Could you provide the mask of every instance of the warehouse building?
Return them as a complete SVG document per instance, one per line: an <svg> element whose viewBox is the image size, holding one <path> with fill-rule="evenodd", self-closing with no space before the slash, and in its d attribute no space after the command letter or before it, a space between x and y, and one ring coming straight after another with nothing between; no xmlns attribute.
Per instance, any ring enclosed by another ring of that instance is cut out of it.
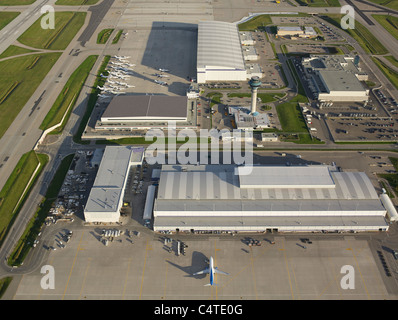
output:
<svg viewBox="0 0 398 320"><path fill-rule="evenodd" d="M244 173L244 168L233 165L163 165L160 177L158 193L154 206L154 231L215 232L241 232L246 231L265 232L269 231L292 232L379 231L384 231L388 229L386 218L387 211L368 177L363 172L340 172L334 167L324 165L310 166L255 166L250 174Z"/></svg>
<svg viewBox="0 0 398 320"><path fill-rule="evenodd" d="M242 50L240 37L237 24L218 21L200 21L198 27L198 38L197 61L197 83L205 83L208 81L247 81L247 74Z"/></svg>
<svg viewBox="0 0 398 320"><path fill-rule="evenodd" d="M97 175L85 206L84 211L84 217L86 222L93 223L114 223L119 221L120 215L120 211L123 202L124 192L126 186L128 174L131 166L141 165L143 160L144 150L141 148L135 148L128 146L108 146L105 150L98 169Z"/></svg>
<svg viewBox="0 0 398 320"><path fill-rule="evenodd" d="M348 55L312 55L308 58L303 58L302 65L306 76L310 83L309 87L319 101L338 102L366 102L369 98L369 90L364 88L360 81L367 79L367 75L360 69L358 58Z"/></svg>

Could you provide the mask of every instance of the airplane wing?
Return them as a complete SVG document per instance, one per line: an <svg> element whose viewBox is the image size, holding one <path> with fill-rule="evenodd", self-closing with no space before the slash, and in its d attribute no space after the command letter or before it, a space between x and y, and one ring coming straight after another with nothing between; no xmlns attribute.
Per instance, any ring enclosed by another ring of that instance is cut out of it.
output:
<svg viewBox="0 0 398 320"><path fill-rule="evenodd" d="M214 272L220 274L228 275L230 274L223 271L219 270L218 269L216 266L214 269Z"/></svg>
<svg viewBox="0 0 398 320"><path fill-rule="evenodd" d="M201 271L195 273L192 275L198 275L208 273L210 273L210 268L209 267Z"/></svg>

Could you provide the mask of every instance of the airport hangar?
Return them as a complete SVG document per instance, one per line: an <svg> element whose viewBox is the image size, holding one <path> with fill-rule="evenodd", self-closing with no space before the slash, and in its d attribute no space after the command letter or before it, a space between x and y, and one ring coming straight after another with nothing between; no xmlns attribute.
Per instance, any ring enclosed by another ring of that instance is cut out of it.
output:
<svg viewBox="0 0 398 320"><path fill-rule="evenodd" d="M198 25L197 71L197 83L202 84L211 81L246 81L254 76L264 77L260 68L251 68L245 64L246 60L258 59L256 54L246 55L246 51L250 51L255 48L249 46L253 43L247 40L248 35L244 33L239 33L238 25L234 23L223 22L219 21L200 21Z"/></svg>
<svg viewBox="0 0 398 320"><path fill-rule="evenodd" d="M143 148L135 148L128 146L107 146L102 157L94 183L84 208L84 217L86 222L91 223L95 223L100 222L105 223L118 222L120 218L120 210L123 204L124 193L130 168L134 166L142 165L144 154Z"/></svg>
<svg viewBox="0 0 398 320"><path fill-rule="evenodd" d="M388 220L395 221L398 217L395 207L387 195L382 193L379 197L370 180L364 172L340 172L333 166L320 165L304 166L254 166L252 172L245 172L245 167L234 165L163 165L153 185L149 185L143 216L146 226L153 219L153 231L203 231L254 232L275 231L285 232L292 231L383 231L388 229ZM135 165L141 165L144 157L144 149L127 146L107 146L104 152L95 181L84 209L85 222L101 223L118 222L130 168Z"/></svg>
<svg viewBox="0 0 398 320"><path fill-rule="evenodd" d="M388 196L384 194L379 197L370 180L364 172L340 172L335 167L323 165L307 166L254 166L251 174L245 174L245 168L234 165L164 165L161 172L157 197L154 204L154 231L183 232L275 232L320 232L385 231L389 229L388 219L392 221L398 217L396 210Z"/></svg>
<svg viewBox="0 0 398 320"><path fill-rule="evenodd" d="M191 100L186 96L143 95L121 95L113 97L99 121L96 121L95 130L110 130L119 129L134 130L145 129L147 130L156 128L159 129L167 129L170 121L176 122L176 128L196 128L196 121L194 118L194 111Z"/></svg>

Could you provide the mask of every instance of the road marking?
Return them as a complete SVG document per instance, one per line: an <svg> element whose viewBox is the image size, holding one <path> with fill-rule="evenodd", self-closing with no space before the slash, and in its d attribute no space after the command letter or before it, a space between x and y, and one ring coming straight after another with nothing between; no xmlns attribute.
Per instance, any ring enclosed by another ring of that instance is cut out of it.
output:
<svg viewBox="0 0 398 320"><path fill-rule="evenodd" d="M73 270L77 257L77 255L80 250L80 246L84 233L83 231L79 242L74 259L70 272L68 278L65 288L62 298L62 300L64 299L68 286L71 276Z"/></svg>
<svg viewBox="0 0 398 320"><path fill-rule="evenodd" d="M254 270L254 265L253 254L253 250L251 246L250 249L250 260L251 270L253 283L256 299L257 300L258 300L258 296L257 292L256 281Z"/></svg>
<svg viewBox="0 0 398 320"><path fill-rule="evenodd" d="M164 284L163 297L162 295L161 299L165 299L166 295L165 293L166 293L167 280L168 270L169 263L167 263L167 260L165 260L166 266L165 282Z"/></svg>
<svg viewBox="0 0 398 320"><path fill-rule="evenodd" d="M146 242L146 246L144 262L143 270L142 275L141 283L140 287L140 291L139 300L141 300L142 295L142 291L144 278L146 263L148 251L152 249L148 244L148 239Z"/></svg>
<svg viewBox="0 0 398 320"><path fill-rule="evenodd" d="M92 258L90 256L88 259L88 264L87 264L83 280L81 289L79 297L79 301L81 298L81 297L85 283L88 272L89 266L91 262Z"/></svg>
<svg viewBox="0 0 398 320"><path fill-rule="evenodd" d="M283 242L282 240L283 248L281 251L283 251L284 258L287 272L288 273L288 277L291 293L293 300L295 299L294 296L291 280L288 264L286 254L286 250L285 252L284 245L284 240Z"/></svg>
<svg viewBox="0 0 398 320"><path fill-rule="evenodd" d="M129 260L127 269L125 279L124 287L122 296L122 300L124 300L125 293L126 289L127 281L130 268L131 260L132 262L132 256Z"/></svg>
<svg viewBox="0 0 398 320"><path fill-rule="evenodd" d="M363 284L367 295L369 300L371 299L367 288L363 277L361 271L356 257L354 253L354 250L350 248L349 249L352 253L356 264L361 278Z"/></svg>

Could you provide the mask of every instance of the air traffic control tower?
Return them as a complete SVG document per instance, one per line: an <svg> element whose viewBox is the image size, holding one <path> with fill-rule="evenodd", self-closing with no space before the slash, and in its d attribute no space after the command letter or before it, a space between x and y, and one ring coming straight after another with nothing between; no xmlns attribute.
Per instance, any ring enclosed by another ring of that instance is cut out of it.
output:
<svg viewBox="0 0 398 320"><path fill-rule="evenodd" d="M252 90L252 94L251 107L252 115L257 115L256 107L257 103L257 91L258 89L261 85L262 84L258 76L253 76L249 82L249 84Z"/></svg>

